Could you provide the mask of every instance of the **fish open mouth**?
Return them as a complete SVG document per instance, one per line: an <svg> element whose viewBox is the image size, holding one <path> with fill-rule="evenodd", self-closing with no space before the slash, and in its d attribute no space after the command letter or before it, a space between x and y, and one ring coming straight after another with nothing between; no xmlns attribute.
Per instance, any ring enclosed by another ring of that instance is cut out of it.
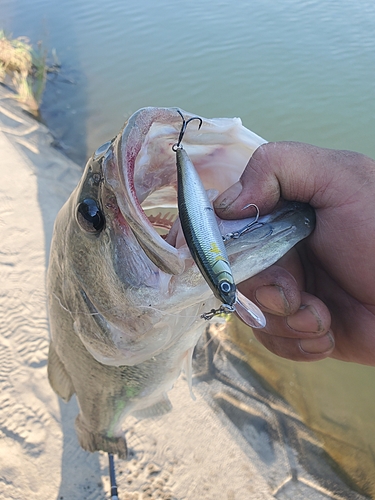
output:
<svg viewBox="0 0 375 500"><path fill-rule="evenodd" d="M175 208L172 206L170 210L160 207L155 207L155 209L150 208L145 210L145 212L150 222L155 229L162 238L166 239L166 238L178 216Z"/></svg>
<svg viewBox="0 0 375 500"><path fill-rule="evenodd" d="M104 166L106 179L115 193L121 213L132 230L142 248L158 268L170 274L180 274L185 268L185 259L178 248L177 239L167 237L177 216L177 181L176 158L172 146L177 142L182 123L181 117L175 108L143 108L132 115L114 142L113 147L113 160ZM254 150L266 141L242 126L241 120L237 118L229 119L225 118L209 119L202 118L202 125L200 129L193 123L187 129L183 139L183 146L191 159L206 189L213 190L219 194L238 180ZM190 113L181 111L186 120L194 116Z"/></svg>

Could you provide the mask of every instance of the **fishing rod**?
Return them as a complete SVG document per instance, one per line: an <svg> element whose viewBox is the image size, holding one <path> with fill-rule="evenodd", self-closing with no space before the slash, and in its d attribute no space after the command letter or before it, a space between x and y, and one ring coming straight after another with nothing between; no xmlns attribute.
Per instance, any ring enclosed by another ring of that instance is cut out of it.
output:
<svg viewBox="0 0 375 500"><path fill-rule="evenodd" d="M116 479L115 473L114 458L112 453L108 453L109 465L110 484L111 486L111 500L119 500L118 495Z"/></svg>

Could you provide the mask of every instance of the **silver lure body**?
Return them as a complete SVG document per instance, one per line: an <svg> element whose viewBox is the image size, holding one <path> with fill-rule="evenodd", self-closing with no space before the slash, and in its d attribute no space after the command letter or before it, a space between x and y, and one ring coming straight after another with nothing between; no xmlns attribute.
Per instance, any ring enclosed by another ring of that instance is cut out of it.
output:
<svg viewBox="0 0 375 500"><path fill-rule="evenodd" d="M222 235L219 228L215 214L203 185L193 163L184 149L179 143L171 148L176 152L178 205L181 224L185 239L193 259L216 297L222 302L221 306L201 315L205 319L210 319L214 316L221 313L236 313L245 323L254 328L263 328L266 324L265 316L257 306L237 290ZM186 122L184 121L183 131L186 127Z"/></svg>
<svg viewBox="0 0 375 500"><path fill-rule="evenodd" d="M176 152L176 158L178 186L178 203L179 215L184 236L191 254L206 281L212 290L216 298L223 302L224 306L232 306L236 298L236 287L225 246L216 219L215 214L204 187L196 170L187 153L182 147L177 147Z"/></svg>

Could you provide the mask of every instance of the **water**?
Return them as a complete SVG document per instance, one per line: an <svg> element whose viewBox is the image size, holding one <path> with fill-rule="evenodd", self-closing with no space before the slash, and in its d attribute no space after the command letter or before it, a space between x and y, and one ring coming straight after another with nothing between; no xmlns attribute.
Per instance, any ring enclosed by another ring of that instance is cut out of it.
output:
<svg viewBox="0 0 375 500"><path fill-rule="evenodd" d="M124 121L132 112L146 105L175 106L206 116L240 116L245 125L269 140L300 140L327 147L352 149L375 157L375 144L373 138L373 121L375 114L375 6L372 0L335 0L327 2L292 0L259 0L240 2L219 0L161 1L80 0L0 0L0 25L15 36L26 35L33 41L41 40L50 51L55 48L62 65L61 75L51 77L42 108L43 117L66 148L67 153L81 163L100 144L117 133Z"/></svg>
<svg viewBox="0 0 375 500"><path fill-rule="evenodd" d="M55 49L62 66L59 75L50 75L41 111L44 119L61 143L66 153L81 164L101 144L114 136L131 113L144 106L177 106L203 116L240 116L245 125L268 140L290 140L303 141L326 147L351 149L375 157L374 125L375 109L375 4L372 0L255 0L251 1L210 0L170 1L138 0L0 0L0 26L15 36L26 35L34 42L41 40L48 51ZM256 353L255 359L265 361L257 367L301 412L310 425L322 434L326 448L345 469L375 495L373 456L375 452L373 425L375 418L373 386L374 369L330 361L306 365L281 360L269 362L264 350ZM355 448L358 460L353 460L349 450ZM342 382L351 380L350 386Z"/></svg>

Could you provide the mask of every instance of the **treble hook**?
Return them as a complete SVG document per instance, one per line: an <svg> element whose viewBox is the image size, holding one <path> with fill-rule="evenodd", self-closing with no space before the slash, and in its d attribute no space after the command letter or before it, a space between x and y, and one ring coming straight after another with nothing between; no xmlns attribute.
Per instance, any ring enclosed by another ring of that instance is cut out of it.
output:
<svg viewBox="0 0 375 500"><path fill-rule="evenodd" d="M263 226L263 222L259 222L260 212L259 208L256 204L250 203L240 210L244 210L250 207L254 207L255 208L257 213L256 214L255 219L240 229L236 231L228 233L222 236L224 242L226 242L232 239L237 239L241 237L242 235L248 231L252 230L261 226Z"/></svg>
<svg viewBox="0 0 375 500"><path fill-rule="evenodd" d="M199 125L198 130L201 128L203 121L200 117L196 116L192 117L186 121L184 117L179 109L177 109L177 111L181 117L183 121L183 122L179 135L178 142L172 146L172 150L176 153L176 150L182 148L180 145L182 141L184 135L186 131L187 126L191 121L195 120L199 120L200 124Z"/></svg>

